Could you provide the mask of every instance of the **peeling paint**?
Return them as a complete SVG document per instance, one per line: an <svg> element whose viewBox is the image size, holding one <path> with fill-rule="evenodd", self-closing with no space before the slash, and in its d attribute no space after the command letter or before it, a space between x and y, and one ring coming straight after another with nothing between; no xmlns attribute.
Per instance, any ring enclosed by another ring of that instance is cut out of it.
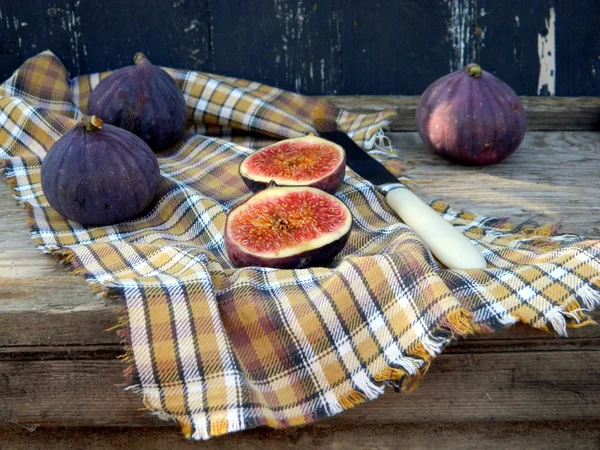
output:
<svg viewBox="0 0 600 450"><path fill-rule="evenodd" d="M538 54L540 66L537 90L539 95L555 95L556 62L555 25L555 12L552 6L549 11L549 16L545 21L547 31L545 36L541 34L538 35Z"/></svg>
<svg viewBox="0 0 600 450"><path fill-rule="evenodd" d="M199 20L195 19L193 19L190 23L188 27L184 28L184 32L187 33L197 28L198 24L199 24Z"/></svg>
<svg viewBox="0 0 600 450"><path fill-rule="evenodd" d="M323 59L321 59L321 86L322 92L326 92L325 87L325 60Z"/></svg>
<svg viewBox="0 0 600 450"><path fill-rule="evenodd" d="M460 0L447 0L450 14L448 26L448 31L452 45L453 52L449 62L450 70L454 71L465 66L468 58L469 61L476 61L475 46L471 46L471 39L476 22L476 8L473 8L470 1Z"/></svg>

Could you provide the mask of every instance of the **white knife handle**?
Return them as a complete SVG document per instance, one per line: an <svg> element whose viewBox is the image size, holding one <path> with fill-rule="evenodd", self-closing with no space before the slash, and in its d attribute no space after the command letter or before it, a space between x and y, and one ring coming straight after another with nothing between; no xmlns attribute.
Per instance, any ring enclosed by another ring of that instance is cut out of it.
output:
<svg viewBox="0 0 600 450"><path fill-rule="evenodd" d="M436 257L446 266L451 269L482 269L487 267L486 262L481 253L476 248L464 235L407 188L397 188L389 191L386 195L386 200L388 204L398 215L422 240Z"/></svg>

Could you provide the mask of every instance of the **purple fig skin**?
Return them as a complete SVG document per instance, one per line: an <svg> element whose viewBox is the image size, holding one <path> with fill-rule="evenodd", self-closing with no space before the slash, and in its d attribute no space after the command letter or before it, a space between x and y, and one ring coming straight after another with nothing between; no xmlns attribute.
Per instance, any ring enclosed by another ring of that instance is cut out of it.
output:
<svg viewBox="0 0 600 450"><path fill-rule="evenodd" d="M51 148L42 163L41 174L42 190L50 205L62 216L84 225L112 225L128 219L138 214L151 204L157 192L161 177L157 158L148 145L132 133L111 125L101 125L102 129L87 129L86 125L82 122L66 132Z"/></svg>
<svg viewBox="0 0 600 450"><path fill-rule="evenodd" d="M135 65L118 69L98 84L93 90L88 101L88 114L100 117L105 123L114 125L127 130L142 138L154 151L160 151L176 143L182 137L187 121L187 107L182 93L170 75L160 67L155 66L142 54L138 53L135 58Z"/></svg>
<svg viewBox="0 0 600 450"><path fill-rule="evenodd" d="M526 119L523 107L516 93L504 82L474 64L470 64L465 67L441 78L430 85L423 94L418 105L416 115L418 132L427 147L437 154L455 163L466 165L485 165L497 163L511 155L521 143L526 131Z"/></svg>
<svg viewBox="0 0 600 450"><path fill-rule="evenodd" d="M247 161L259 152L291 142L296 142L296 145L300 145L300 149L297 150L299 154L303 145L309 146L316 143L337 148L342 157L337 167L327 175L310 183L304 183L300 184L291 179L282 179L274 180L278 186L304 186L313 187L331 194L335 193L342 184L345 177L346 161L346 156L344 150L336 144L312 135L308 135L303 137L287 139L263 148L245 158L241 163L238 169L238 173L248 188L255 193L265 189L269 186L270 181L266 181L258 180L247 174L244 168Z"/></svg>
<svg viewBox="0 0 600 450"><path fill-rule="evenodd" d="M257 254L242 246L230 235L230 223L237 210L241 211L250 203L263 194L258 193L233 209L228 215L225 223L224 234L225 248L234 266L239 267L247 267L254 266L281 269L300 269L308 267L324 266L330 263L346 244L351 233L352 213L340 200L333 197L332 201L339 202L345 211L345 220L340 224L339 233L347 227L346 231L334 240L301 252L280 257ZM291 191L299 192L308 191L318 192L316 188L303 186L283 187L270 183L266 191L275 194L267 199L274 201L279 198L283 199L286 194ZM320 192L319 196L331 196ZM265 197L261 196L259 202L263 201ZM303 205L298 205L300 209Z"/></svg>

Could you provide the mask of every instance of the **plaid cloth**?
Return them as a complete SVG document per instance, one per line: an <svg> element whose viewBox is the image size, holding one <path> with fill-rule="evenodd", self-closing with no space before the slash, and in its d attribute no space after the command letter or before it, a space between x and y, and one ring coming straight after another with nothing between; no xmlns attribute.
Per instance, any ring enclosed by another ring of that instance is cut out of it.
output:
<svg viewBox="0 0 600 450"><path fill-rule="evenodd" d="M518 322L564 335L567 327L590 323L587 314L600 300L600 243L567 234L558 235L552 227L512 226L505 221L452 209L439 201L432 206L476 243L490 265L488 270L448 270L441 268L414 233L398 221L372 186L349 171L337 195L355 215L349 244L329 267L284 271L265 268L233 268L224 250L223 229L227 213L251 195L237 174L239 161L268 139L295 137L314 131L310 121L315 107L335 114L341 127L366 149L373 148L392 112L365 115L336 110L326 103L256 83L190 71L167 69L182 89L189 109L190 127L185 138L173 148L157 155L163 176L157 203L144 217L111 226L86 228L62 218L48 205L40 187L40 162L53 143L82 117L90 91L106 73L68 79L66 69L53 54L47 51L29 60L0 87L0 156L13 193L27 210L34 240L44 252L58 254L100 291L120 295L125 305L120 324L126 341L131 387L142 394L147 408L166 418L175 418L189 438L200 439L263 425L283 427L303 424L335 414L382 393L387 383L401 390L411 390L435 357L452 338L480 331L489 331Z"/></svg>

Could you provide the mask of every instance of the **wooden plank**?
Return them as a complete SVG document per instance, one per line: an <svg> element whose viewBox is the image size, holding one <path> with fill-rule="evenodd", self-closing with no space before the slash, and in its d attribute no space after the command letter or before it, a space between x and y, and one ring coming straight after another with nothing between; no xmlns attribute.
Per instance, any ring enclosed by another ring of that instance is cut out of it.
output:
<svg viewBox="0 0 600 450"><path fill-rule="evenodd" d="M261 0L248 0L241 2L233 0L211 0L212 48L215 68L222 74L244 78L307 94L329 93L338 94L343 87L343 76L342 72L340 18L338 2L318 2L311 0L265 2Z"/></svg>
<svg viewBox="0 0 600 450"><path fill-rule="evenodd" d="M133 54L142 50L157 64L185 67L198 70L207 70L211 68L209 59L210 33L208 2L177 0L166 4L159 0L146 0L142 2L108 2L101 6L90 5L76 0L61 0L50 3L38 0L24 2L3 2L0 6L0 53L2 57L0 65L0 80L4 80L26 59L48 49L54 51L61 59L72 76L80 74L115 69L132 63ZM153 42L148 33L155 33L160 37Z"/></svg>
<svg viewBox="0 0 600 450"><path fill-rule="evenodd" d="M434 80L454 70L464 59L462 48L469 48L471 39L464 39L459 29L451 24L453 20L467 28L475 12L474 0L464 0L457 2L437 0L424 3L417 0L402 1L402 6L395 2L356 2L350 7L341 7L343 40L342 45L342 60L344 75L342 93L347 95L400 94L420 94Z"/></svg>
<svg viewBox="0 0 600 450"><path fill-rule="evenodd" d="M119 344L119 339L114 331L106 331L117 323L118 316L115 308L106 307L98 310L74 311L67 311L57 312L52 310L42 311L28 311L0 312L0 348L11 346L45 346L65 346L99 344ZM94 295L89 291L80 297L83 302ZM44 297L38 297L40 303L44 303ZM65 288L65 295L70 292Z"/></svg>
<svg viewBox="0 0 600 450"><path fill-rule="evenodd" d="M529 133L536 131L575 131L600 130L600 97L520 97L527 116L527 128ZM365 96L326 96L322 97L342 108L364 112L375 112L389 108L396 110L397 116L390 125L390 131L416 131L416 109L420 96Z"/></svg>
<svg viewBox="0 0 600 450"><path fill-rule="evenodd" d="M134 54L142 50L154 64L208 71L212 69L212 40L209 5L208 1L175 0L167 2L161 0L127 1L117 1L105 2L101 5L93 5L74 0L72 8L77 26L77 42L82 61L78 74L114 69L132 64Z"/></svg>
<svg viewBox="0 0 600 450"><path fill-rule="evenodd" d="M416 167L405 173L415 181L411 185L420 196L427 200L441 199L447 201L455 207L497 217L508 217L515 223L533 218L541 223L562 222L562 230L592 237L600 238L600 205L598 201L599 181L597 174L599 169L598 150L600 146L600 134L591 132L528 133L520 147L511 157L498 165L482 167L468 167L452 164L428 151L416 133L401 133L391 135L392 144L404 161L415 161Z"/></svg>
<svg viewBox="0 0 600 450"><path fill-rule="evenodd" d="M570 0L551 0L555 12L556 22L556 43L555 52L557 60L556 81L556 94L577 96L588 95L599 95L600 87L600 41L594 32L600 28L600 15L597 9L600 3L581 0L577 2Z"/></svg>
<svg viewBox="0 0 600 450"><path fill-rule="evenodd" d="M320 426L360 426L412 423L496 421L600 420L600 351L579 351L557 352L545 352L442 355L435 360L430 371L417 390L410 394L387 393L377 400L360 405L326 421L320 422ZM0 427L6 427L13 423L48 426L163 426L168 424L139 409L142 405L140 396L132 392L120 390L115 386L122 383L123 362L109 360L0 361Z"/></svg>
<svg viewBox="0 0 600 450"><path fill-rule="evenodd" d="M540 84L539 74L542 69L538 52L538 39L547 32L545 21L549 13L549 0L530 0L526 2L511 2L508 8L506 2L499 2L492 0L478 0L479 6L479 12L476 22L476 31L482 38L477 61L485 70L489 71L513 88L518 94L533 95L548 95L548 87L544 88L545 80ZM563 70L562 63L559 70ZM560 59L561 64L565 58ZM552 93L557 94L553 88Z"/></svg>
<svg viewBox="0 0 600 450"><path fill-rule="evenodd" d="M72 73L76 73L79 66L78 50L72 45L76 35L73 29L74 18L71 12L72 0L57 0L50 5L46 0L31 0L27 2L3 2L0 6L0 53L1 57L0 70L1 83L12 74L26 59L47 49L51 49L61 55L62 60Z"/></svg>
<svg viewBox="0 0 600 450"><path fill-rule="evenodd" d="M390 426L330 427L299 427L282 430L259 429L220 437L200 444L184 440L174 429L146 428L46 428L31 430L15 425L9 430L0 430L0 440L4 445L1 449L20 450L42 449L49 450L79 449L96 450L123 449L134 450L180 450L200 447L204 450L217 450L221 449L242 450L259 449L266 450L290 450L294 449L313 450L338 450L342 448L372 450L394 450L401 449L490 450L522 449L535 450L568 449L596 449L600 440L600 421L578 421L565 423L548 422L534 423L499 423L489 422L462 424L402 424Z"/></svg>
<svg viewBox="0 0 600 450"><path fill-rule="evenodd" d="M430 82L475 60L508 83L520 94L600 95L599 44L595 34L598 28L599 6L597 2L581 0L531 0L527 2L501 2L486 0L438 0L427 2L412 0L400 3L348 1L322 2L311 0L264 2L257 0L243 2L195 0L107 2L103 8L91 6L78 0L60 0L50 3L38 0L3 2L0 6L0 80L4 80L27 58L48 48L56 52L73 75L128 65L136 51L145 51L154 61L164 64L244 77L308 94L420 94Z"/></svg>
<svg viewBox="0 0 600 450"><path fill-rule="evenodd" d="M511 217L517 222L539 214L536 219L543 223L563 220L563 230L600 237L600 205L597 200L597 193L600 189L600 180L597 176L597 150L600 146L600 136L596 133L529 133L520 149L504 163L484 168L471 168L452 165L426 151L416 133L391 133L392 142L404 161L416 161L416 167L406 173L417 182L412 185L415 191L425 199L441 198L450 201L453 205L486 214ZM30 241L24 212L9 195L6 183L0 183L0 230L0 346L49 346L108 345L119 343L114 333L104 331L116 323L118 300L94 295L82 278L68 275L67 270L52 258L41 254ZM479 337L457 345L456 351L484 351L597 348L600 331L595 327L571 331L572 340L556 340L527 328L517 328Z"/></svg>

